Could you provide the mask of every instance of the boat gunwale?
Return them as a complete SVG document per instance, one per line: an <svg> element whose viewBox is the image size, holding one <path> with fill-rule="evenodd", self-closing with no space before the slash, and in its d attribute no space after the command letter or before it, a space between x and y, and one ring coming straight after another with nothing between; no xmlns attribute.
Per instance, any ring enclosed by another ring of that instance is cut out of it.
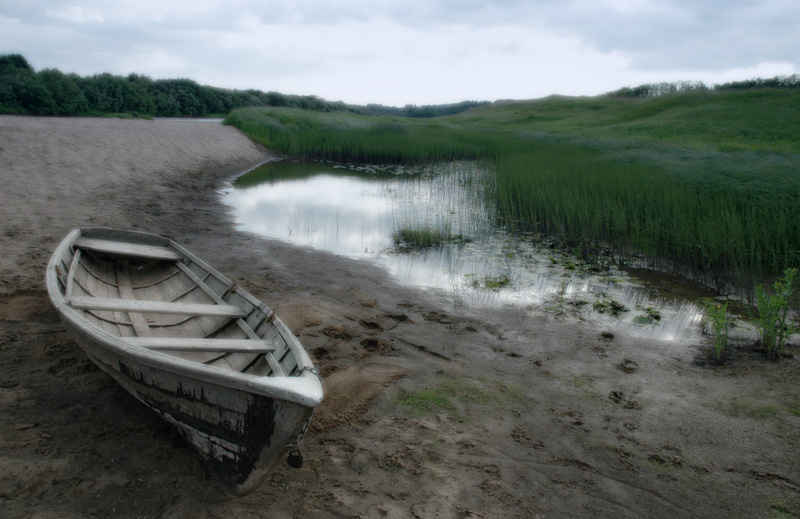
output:
<svg viewBox="0 0 800 519"><path fill-rule="evenodd" d="M321 381L308 354L294 335L278 317L274 316L272 324L291 350L297 362L297 372L292 376L253 375L199 363L126 342L125 338L114 335L94 325L83 315L84 311L72 308L60 289L57 268L77 239L88 230L107 231L166 241L170 247L233 288L234 292L246 299L254 308L249 314L258 309L268 315L273 312L268 306L231 281L195 255L168 238L138 231L117 231L112 228L76 228L68 234L56 248L47 266L46 273L46 285L51 301L60 315L68 324L87 338L109 349L115 354L147 367L173 372L179 375L237 390L254 393L287 401L313 408L321 403L323 394ZM119 371L118 367L108 365L109 369Z"/></svg>

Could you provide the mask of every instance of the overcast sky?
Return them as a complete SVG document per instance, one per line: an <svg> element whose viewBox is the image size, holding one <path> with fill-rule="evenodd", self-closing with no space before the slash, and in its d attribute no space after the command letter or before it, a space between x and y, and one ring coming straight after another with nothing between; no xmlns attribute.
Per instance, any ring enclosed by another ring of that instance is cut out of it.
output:
<svg viewBox="0 0 800 519"><path fill-rule="evenodd" d="M22 53L36 70L51 68L84 76L107 72L121 76L134 72L155 78L189 78L206 85L316 96L356 104L436 104L472 100L529 99L551 95L595 95L622 87L662 81L697 80L711 83L797 73L800 69L800 0L187 0L0 0L0 54Z"/></svg>

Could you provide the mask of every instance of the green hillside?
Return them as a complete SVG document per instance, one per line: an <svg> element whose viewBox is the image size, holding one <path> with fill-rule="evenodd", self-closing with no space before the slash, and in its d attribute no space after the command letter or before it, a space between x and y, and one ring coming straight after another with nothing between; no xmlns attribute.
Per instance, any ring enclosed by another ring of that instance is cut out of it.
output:
<svg viewBox="0 0 800 519"><path fill-rule="evenodd" d="M549 97L541 100L501 102L475 108L446 119L451 123L474 128L515 129L551 134L598 139L644 140L652 142L667 143L699 149L711 147L725 151L742 150L760 150L781 152L800 153L800 89L755 89L742 91L699 91L673 93L655 97L637 98L623 98L607 96L589 97Z"/></svg>

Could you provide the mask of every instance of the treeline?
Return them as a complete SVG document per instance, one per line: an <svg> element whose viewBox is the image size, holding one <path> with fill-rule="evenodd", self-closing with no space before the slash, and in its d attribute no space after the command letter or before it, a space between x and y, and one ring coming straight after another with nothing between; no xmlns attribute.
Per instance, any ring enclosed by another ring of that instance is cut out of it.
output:
<svg viewBox="0 0 800 519"><path fill-rule="evenodd" d="M146 76L133 74L124 77L105 73L87 77L63 73L56 69L46 69L36 72L23 56L16 54L0 55L0 113L47 115L97 115L113 113L124 113L139 116L180 117L200 117L213 114L226 114L235 108L258 106L282 106L321 111L352 111L363 113L366 109L349 106L341 102L330 102L314 96L300 96L254 90L231 90L200 85L191 79L154 80Z"/></svg>
<svg viewBox="0 0 800 519"><path fill-rule="evenodd" d="M340 101L333 102L314 96L301 96L255 90L232 90L200 85L191 79L154 80L144 75L130 74L124 77L107 73L86 77L63 73L56 69L44 69L37 72L21 54L0 55L0 114L77 115L128 114L147 117L197 117L226 114L239 107L286 107L325 112L342 111L365 115L390 115L423 118L454 114L488 102L467 101L455 104L422 106L408 105L402 108L373 104L366 106L350 105Z"/></svg>
<svg viewBox="0 0 800 519"><path fill-rule="evenodd" d="M393 107L375 104L368 104L366 107L370 115L380 116L385 115L419 118L430 118L457 114L467 110L473 107L491 104L491 101L464 101L459 103L438 105L426 105L420 106L409 104L402 107Z"/></svg>
<svg viewBox="0 0 800 519"><path fill-rule="evenodd" d="M624 87L604 95L611 97L653 97L677 92L700 91L736 91L758 89L800 89L800 75L795 74L790 76L776 76L772 78L756 78L747 80L730 82L709 86L702 82L696 81L687 81L652 83L644 84L634 87Z"/></svg>

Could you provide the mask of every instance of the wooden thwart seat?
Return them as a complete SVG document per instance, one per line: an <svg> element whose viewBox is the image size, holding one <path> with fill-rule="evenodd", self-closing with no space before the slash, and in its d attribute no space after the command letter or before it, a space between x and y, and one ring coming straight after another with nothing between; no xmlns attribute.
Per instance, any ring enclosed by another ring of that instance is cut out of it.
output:
<svg viewBox="0 0 800 519"><path fill-rule="evenodd" d="M138 337L125 338L125 342L155 350L184 351L193 352L232 352L255 353L265 353L274 351L276 347L269 341L262 340L213 338L209 339L183 338Z"/></svg>
<svg viewBox="0 0 800 519"><path fill-rule="evenodd" d="M236 318L245 318L248 314L238 306L218 304L205 304L138 300L77 296L66 299L74 309L107 311L132 312L140 313L209 316Z"/></svg>
<svg viewBox="0 0 800 519"><path fill-rule="evenodd" d="M80 237L75 242L75 247L80 249L97 252L108 253L117 255L139 257L149 259L154 259L176 261L184 259L178 252L170 248L158 246L118 242L114 241Z"/></svg>

